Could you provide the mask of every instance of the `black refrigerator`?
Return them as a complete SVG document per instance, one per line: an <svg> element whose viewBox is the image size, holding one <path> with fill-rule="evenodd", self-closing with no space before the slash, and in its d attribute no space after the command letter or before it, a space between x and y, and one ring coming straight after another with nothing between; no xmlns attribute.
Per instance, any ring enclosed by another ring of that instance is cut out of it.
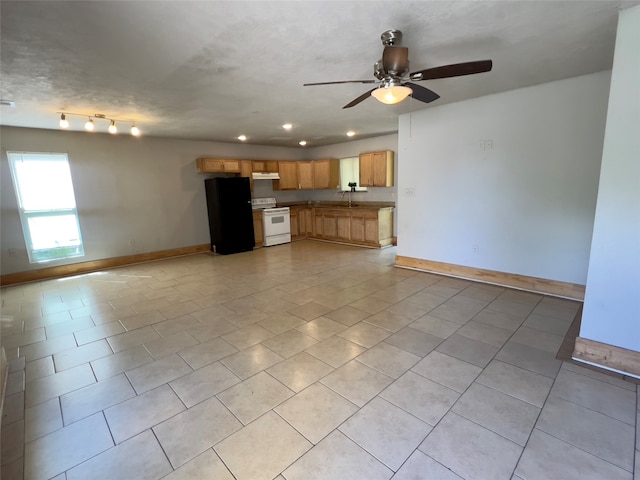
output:
<svg viewBox="0 0 640 480"><path fill-rule="evenodd" d="M230 254L252 250L255 246L251 200L250 179L246 177L217 177L215 178L205 179L205 185L211 241L211 250L216 253L223 254Z"/></svg>

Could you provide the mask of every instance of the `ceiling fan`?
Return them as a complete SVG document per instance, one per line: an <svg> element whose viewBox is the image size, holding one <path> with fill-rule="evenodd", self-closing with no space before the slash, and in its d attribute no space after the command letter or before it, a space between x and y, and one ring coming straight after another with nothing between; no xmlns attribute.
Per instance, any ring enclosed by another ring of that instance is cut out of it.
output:
<svg viewBox="0 0 640 480"><path fill-rule="evenodd" d="M311 83L306 83L302 86L312 86L350 83L379 84L376 88L368 91L347 104L342 108L350 108L365 100L370 95L385 104L398 104L410 95L417 100L427 103L432 102L440 98L438 94L427 88L411 82L461 76L491 71L492 67L492 60L484 60L453 64L421 70L409 73L408 48L401 46L402 38L402 32L398 30L389 30L382 33L381 38L384 48L382 58L374 64L374 75L377 80L354 80Z"/></svg>

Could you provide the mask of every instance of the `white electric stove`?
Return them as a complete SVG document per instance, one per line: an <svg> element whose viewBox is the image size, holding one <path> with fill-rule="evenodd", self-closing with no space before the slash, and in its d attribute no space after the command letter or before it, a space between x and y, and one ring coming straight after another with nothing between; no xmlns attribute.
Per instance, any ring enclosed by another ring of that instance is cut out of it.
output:
<svg viewBox="0 0 640 480"><path fill-rule="evenodd" d="M291 243L290 220L290 211L289 207L277 207L277 203L275 197L267 197L263 198L256 198L252 199L252 210L262 210L264 241L264 246L270 246L287 243Z"/></svg>

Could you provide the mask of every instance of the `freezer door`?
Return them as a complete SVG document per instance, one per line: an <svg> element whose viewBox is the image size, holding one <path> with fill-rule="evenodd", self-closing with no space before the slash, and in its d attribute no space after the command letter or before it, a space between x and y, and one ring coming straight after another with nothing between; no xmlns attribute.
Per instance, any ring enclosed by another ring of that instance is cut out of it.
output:
<svg viewBox="0 0 640 480"><path fill-rule="evenodd" d="M249 178L244 177L218 177L205 180L207 203L208 209L212 251L222 254L229 254L252 250L255 246Z"/></svg>

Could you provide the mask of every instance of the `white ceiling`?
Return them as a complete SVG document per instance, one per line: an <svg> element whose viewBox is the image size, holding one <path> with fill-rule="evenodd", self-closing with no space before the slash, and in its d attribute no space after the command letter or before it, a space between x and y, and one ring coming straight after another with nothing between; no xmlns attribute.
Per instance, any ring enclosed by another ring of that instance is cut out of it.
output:
<svg viewBox="0 0 640 480"><path fill-rule="evenodd" d="M16 108L1 106L1 124L57 130L60 110L136 121L144 135L231 142L243 132L252 144L296 146L299 139L306 139L311 146L344 142L347 129L356 131L356 139L397 131L397 115L429 106L410 98L398 106L386 106L371 98L346 111L341 107L373 86L360 84L302 87L302 83L373 78L373 64L382 56L381 32L394 28L403 31L412 71L452 63L492 58L493 71L465 77L420 82L442 96L432 106L611 68L618 11L640 1L256 1L127 1L37 2L1 0L1 99L16 101ZM68 117L74 130L81 130L86 118ZM285 121L295 125L289 134L280 127ZM104 132L108 122L98 123Z"/></svg>

